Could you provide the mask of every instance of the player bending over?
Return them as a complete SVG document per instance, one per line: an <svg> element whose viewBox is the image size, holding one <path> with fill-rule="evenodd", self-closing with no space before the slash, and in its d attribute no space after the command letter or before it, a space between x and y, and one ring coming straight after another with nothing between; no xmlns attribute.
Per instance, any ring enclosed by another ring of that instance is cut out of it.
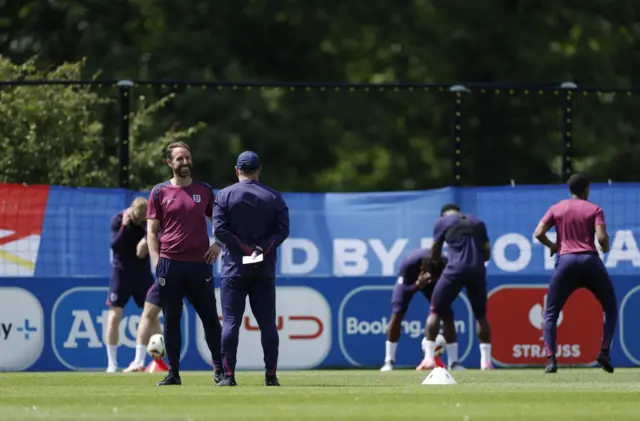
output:
<svg viewBox="0 0 640 421"><path fill-rule="evenodd" d="M443 206L442 216L436 223L434 229L434 243L431 249L431 259L441 259L443 243L448 243L447 264L432 294L430 314L427 320L426 335L425 358L421 366L425 369L435 368L435 342L440 326L441 318L446 324L453 320L452 305L464 286L476 320L481 356L481 370L492 369L490 338L490 326L486 319L487 291L485 262L490 259L490 244L484 222L473 216L461 213L459 207L453 203Z"/></svg>
<svg viewBox="0 0 640 421"><path fill-rule="evenodd" d="M429 301L434 288L446 264L445 257L438 261L431 259L429 249L419 249L411 252L400 264L398 280L393 291L391 303L392 313L388 327L385 361L381 371L391 371L395 369L395 365L397 345L401 332L402 322L412 299L416 292L420 291ZM449 366L455 368L460 366L457 359L457 340L453 317L444 328L445 335L453 350L449 356Z"/></svg>
<svg viewBox="0 0 640 421"><path fill-rule="evenodd" d="M109 308L107 328L107 347L108 365L107 372L116 372L118 367L117 358L117 351L119 340L119 327L124 307L132 296L138 307L143 307L146 293L153 283L153 276L151 272L147 243L145 239L146 229L145 231L147 200L143 198L136 198L128 208L113 217L110 225L111 233L112 271L107 302Z"/></svg>
<svg viewBox="0 0 640 421"><path fill-rule="evenodd" d="M568 181L571 198L559 202L549 208L536 229L534 235L542 244L550 249L552 257L557 251L558 259L549 286L545 311L543 333L548 362L545 369L546 374L557 372L556 349L556 331L559 314L570 295L579 288L587 288L598 299L605 313L605 318L601 350L596 360L606 372L613 373L614 369L610 361L609 352L618 316L614 288L608 273L597 252L594 241L596 235L603 253L608 252L610 247L603 210L599 206L587 201L589 193L589 181L581 174L574 174ZM556 243L551 242L545 233L554 225L556 229Z"/></svg>
<svg viewBox="0 0 640 421"><path fill-rule="evenodd" d="M159 315L161 308L158 283L154 283L147 293L141 318L138 326L136 342L136 352L134 361L122 373L139 372L145 371L147 347L150 337L154 334L163 332L159 320Z"/></svg>

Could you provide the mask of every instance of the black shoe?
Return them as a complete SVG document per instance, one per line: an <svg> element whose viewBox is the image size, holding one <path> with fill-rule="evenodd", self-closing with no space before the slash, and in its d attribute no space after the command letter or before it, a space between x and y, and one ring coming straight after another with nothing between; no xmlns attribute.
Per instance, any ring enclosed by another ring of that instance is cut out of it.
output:
<svg viewBox="0 0 640 421"><path fill-rule="evenodd" d="M221 381L217 383L217 386L237 386L237 384L234 376L224 376L224 377Z"/></svg>
<svg viewBox="0 0 640 421"><path fill-rule="evenodd" d="M555 357L550 357L545 368L545 373L556 373L557 371L557 362Z"/></svg>
<svg viewBox="0 0 640 421"><path fill-rule="evenodd" d="M221 370L217 370L214 372L214 376L213 378L215 383L217 384L221 382L224 378L224 372Z"/></svg>
<svg viewBox="0 0 640 421"><path fill-rule="evenodd" d="M280 386L280 384L278 378L274 375L270 376L266 376L265 379L265 386Z"/></svg>
<svg viewBox="0 0 640 421"><path fill-rule="evenodd" d="M157 386L176 385L181 385L181 379L179 375L170 374L165 377L165 379L161 381L156 383Z"/></svg>
<svg viewBox="0 0 640 421"><path fill-rule="evenodd" d="M613 373L614 372L614 368L611 363L611 360L608 354L604 352L600 352L596 360L603 370L609 373Z"/></svg>

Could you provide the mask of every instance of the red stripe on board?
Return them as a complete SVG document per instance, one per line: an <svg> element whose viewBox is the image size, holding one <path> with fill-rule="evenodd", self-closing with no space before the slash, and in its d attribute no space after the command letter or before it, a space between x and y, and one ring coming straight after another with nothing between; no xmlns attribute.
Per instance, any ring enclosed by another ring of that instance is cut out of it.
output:
<svg viewBox="0 0 640 421"><path fill-rule="evenodd" d="M0 229L13 231L13 234L0 238L0 245L8 243L33 235L41 235L50 186L46 185L39 185L27 186L19 184L12 184L0 183Z"/></svg>

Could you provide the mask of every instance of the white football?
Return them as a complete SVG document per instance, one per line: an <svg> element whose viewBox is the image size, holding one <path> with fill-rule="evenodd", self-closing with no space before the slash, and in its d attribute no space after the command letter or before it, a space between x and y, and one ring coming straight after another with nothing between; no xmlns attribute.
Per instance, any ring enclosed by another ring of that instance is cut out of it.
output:
<svg viewBox="0 0 640 421"><path fill-rule="evenodd" d="M442 334L438 334L435 341L435 356L439 356L443 355L446 349L446 341L443 335ZM421 343L422 351L425 352L426 348L426 338L423 338Z"/></svg>
<svg viewBox="0 0 640 421"><path fill-rule="evenodd" d="M435 353L437 356L441 356L445 352L446 346L446 341L443 335L439 334L437 335L435 342L436 346L435 349Z"/></svg>
<svg viewBox="0 0 640 421"><path fill-rule="evenodd" d="M147 351L149 355L153 358L163 358L165 355L165 348L164 339L162 334L155 334L151 336L151 337L147 346Z"/></svg>

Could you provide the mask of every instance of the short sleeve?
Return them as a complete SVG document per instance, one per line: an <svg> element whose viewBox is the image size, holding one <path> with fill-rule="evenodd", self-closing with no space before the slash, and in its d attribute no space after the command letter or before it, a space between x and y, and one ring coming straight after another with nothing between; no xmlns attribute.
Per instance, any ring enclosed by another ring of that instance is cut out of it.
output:
<svg viewBox="0 0 640 421"><path fill-rule="evenodd" d="M160 220L162 214L160 194L160 188L157 186L153 188L148 200L147 215L147 219L155 219Z"/></svg>
<svg viewBox="0 0 640 421"><path fill-rule="evenodd" d="M546 226L552 227L555 226L555 218L551 207L549 209L543 217L540 222Z"/></svg>
<svg viewBox="0 0 640 421"><path fill-rule="evenodd" d="M440 218L436 223L434 227L433 239L436 243L444 241L444 237L446 232L446 225L445 220L444 218Z"/></svg>
<svg viewBox="0 0 640 421"><path fill-rule="evenodd" d="M601 225L605 225L605 218L603 210L599 207L596 209L595 218L595 224L596 226Z"/></svg>

